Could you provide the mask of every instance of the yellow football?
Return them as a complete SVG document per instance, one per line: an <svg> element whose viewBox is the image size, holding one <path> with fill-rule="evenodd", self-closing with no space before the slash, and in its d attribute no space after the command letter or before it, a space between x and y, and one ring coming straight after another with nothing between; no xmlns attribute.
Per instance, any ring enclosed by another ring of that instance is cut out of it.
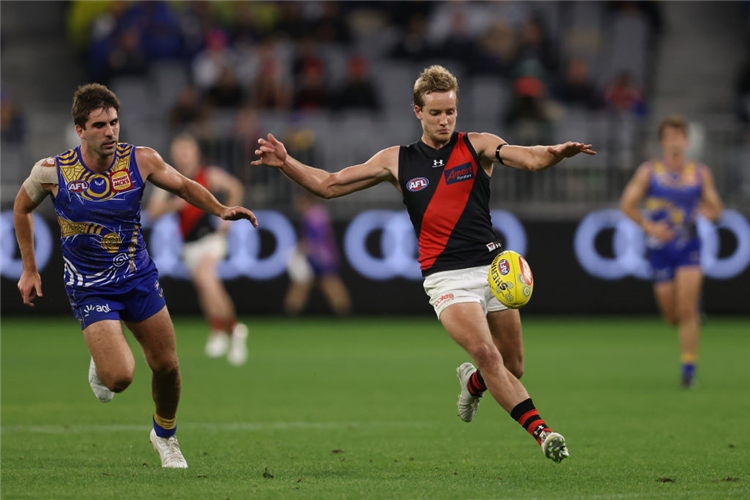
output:
<svg viewBox="0 0 750 500"><path fill-rule="evenodd" d="M514 251L506 250L497 255L490 266L488 277L489 284L493 294L501 303L510 308L517 309L528 303L531 297L534 285L532 272L529 265L523 257Z"/></svg>

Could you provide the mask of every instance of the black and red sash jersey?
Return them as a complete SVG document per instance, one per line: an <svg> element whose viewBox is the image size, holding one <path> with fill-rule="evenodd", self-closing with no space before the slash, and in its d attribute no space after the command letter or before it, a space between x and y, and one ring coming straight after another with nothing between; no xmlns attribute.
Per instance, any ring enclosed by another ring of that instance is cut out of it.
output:
<svg viewBox="0 0 750 500"><path fill-rule="evenodd" d="M477 155L466 134L455 132L447 145L437 150L430 147L420 140L408 146L401 146L399 153L399 180L404 200L418 240L419 250L419 260L424 278L435 272L489 265L500 248L498 238L493 230L489 210L490 178L482 168Z"/></svg>
<svg viewBox="0 0 750 500"><path fill-rule="evenodd" d="M198 208L192 205L188 204L181 210L178 213L180 224L180 229L184 242L192 242L214 232L215 228L212 226L209 214ZM205 188L210 190L208 179L208 167L201 167L194 177L193 180Z"/></svg>

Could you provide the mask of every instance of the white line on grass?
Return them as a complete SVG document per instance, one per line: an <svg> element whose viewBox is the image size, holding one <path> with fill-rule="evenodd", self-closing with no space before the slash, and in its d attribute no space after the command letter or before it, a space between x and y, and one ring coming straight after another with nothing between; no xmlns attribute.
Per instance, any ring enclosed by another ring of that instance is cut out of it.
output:
<svg viewBox="0 0 750 500"><path fill-rule="evenodd" d="M306 430L325 429L343 430L351 429L388 428L414 428L433 427L435 423L425 422L407 422L385 421L357 422L309 422L300 421L296 422L236 422L214 423L209 422L179 423L179 430L196 430L222 432L234 432L243 431L250 432L276 430L295 430L302 429ZM3 433L40 433L45 434L86 433L99 432L103 433L120 432L139 432L150 429L148 425L110 424L95 424L85 425L78 424L74 425L5 425L0 428Z"/></svg>

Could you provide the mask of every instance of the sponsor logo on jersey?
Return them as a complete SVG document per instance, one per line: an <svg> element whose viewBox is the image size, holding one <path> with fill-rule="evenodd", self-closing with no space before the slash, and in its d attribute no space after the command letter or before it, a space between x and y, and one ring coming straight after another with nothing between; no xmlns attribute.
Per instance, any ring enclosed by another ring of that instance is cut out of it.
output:
<svg viewBox="0 0 750 500"><path fill-rule="evenodd" d="M491 242L491 243L486 244L486 246L488 249L488 251L492 251L496 249L501 247L500 243L495 242Z"/></svg>
<svg viewBox="0 0 750 500"><path fill-rule="evenodd" d="M498 263L498 267L502 275L507 275L510 271L510 266L509 262L505 259L501 259Z"/></svg>
<svg viewBox="0 0 750 500"><path fill-rule="evenodd" d="M119 171L112 174L111 179L112 185L114 191L123 191L132 188L132 181L128 171Z"/></svg>
<svg viewBox="0 0 750 500"><path fill-rule="evenodd" d="M89 183L85 181L81 180L77 180L69 183L67 185L68 190L76 193L84 191L89 188Z"/></svg>
<svg viewBox="0 0 750 500"><path fill-rule="evenodd" d="M473 166L471 162L467 162L467 163L453 167L444 171L445 178L446 184L450 184L464 181L469 180L474 178L474 170Z"/></svg>
<svg viewBox="0 0 750 500"><path fill-rule="evenodd" d="M412 192L417 192L422 190L428 186L429 182L427 178L423 177L420 177L409 180L407 184L407 189Z"/></svg>
<svg viewBox="0 0 750 500"><path fill-rule="evenodd" d="M443 167L444 165L444 161L441 159L435 159L432 167L435 168Z"/></svg>

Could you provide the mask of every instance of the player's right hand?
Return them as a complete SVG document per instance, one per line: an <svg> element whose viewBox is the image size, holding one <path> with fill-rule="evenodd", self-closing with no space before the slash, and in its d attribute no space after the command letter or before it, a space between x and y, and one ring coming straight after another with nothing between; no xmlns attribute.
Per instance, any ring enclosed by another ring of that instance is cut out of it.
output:
<svg viewBox="0 0 750 500"><path fill-rule="evenodd" d="M34 307L33 300L38 296L42 297L41 278L38 272L24 271L18 283L18 288L22 297L24 305Z"/></svg>
<svg viewBox="0 0 750 500"><path fill-rule="evenodd" d="M647 235L651 236L664 243L671 241L675 236L673 229L666 222L662 221L656 221L658 222L653 222L647 225L644 229Z"/></svg>
<svg viewBox="0 0 750 500"><path fill-rule="evenodd" d="M260 157L259 159L251 162L252 165L265 165L278 168L282 167L287 158L287 152L282 142L278 141L270 132L268 135L268 141L262 138L258 139L259 147L255 150L255 154Z"/></svg>

